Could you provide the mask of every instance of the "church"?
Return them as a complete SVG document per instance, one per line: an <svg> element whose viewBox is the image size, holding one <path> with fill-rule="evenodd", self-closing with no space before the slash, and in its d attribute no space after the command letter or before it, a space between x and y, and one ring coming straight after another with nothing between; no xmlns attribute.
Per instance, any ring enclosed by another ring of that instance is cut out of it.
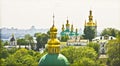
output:
<svg viewBox="0 0 120 66"><path fill-rule="evenodd" d="M62 30L60 34L61 35L61 40L63 40L63 37L67 37L68 39L73 39L73 38L76 38L79 34L78 34L78 29L77 28L74 30L73 24L70 25L69 23L69 20L68 19L66 20L66 24L64 28L64 24L62 25ZM66 28L65 28L66 27Z"/></svg>
<svg viewBox="0 0 120 66"><path fill-rule="evenodd" d="M54 15L53 17L53 24L51 28L50 29L50 38L47 43L46 48L48 51L48 53L42 57L41 58L39 62L39 65L37 66L69 66L70 64L66 57L64 55L60 54L60 42L57 38L56 36L57 34L57 29L54 24Z"/></svg>
<svg viewBox="0 0 120 66"><path fill-rule="evenodd" d="M92 10L90 10L89 13L88 19L89 18L87 23L85 19L84 30L84 35L85 39L90 39L88 40L93 41L91 40L97 36L97 21L93 21Z"/></svg>

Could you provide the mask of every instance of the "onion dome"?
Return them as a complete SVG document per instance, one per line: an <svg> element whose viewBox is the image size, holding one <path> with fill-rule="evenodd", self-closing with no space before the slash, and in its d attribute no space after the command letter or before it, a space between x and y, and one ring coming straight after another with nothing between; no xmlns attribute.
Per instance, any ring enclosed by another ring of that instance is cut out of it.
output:
<svg viewBox="0 0 120 66"><path fill-rule="evenodd" d="M41 58L39 62L38 66L69 66L70 65L66 57L61 54L60 53L60 41L56 38L57 30L57 29L54 25L54 20L53 21L53 25L50 29L50 40L48 40L46 47L48 50L48 54L47 54L42 57ZM52 17L54 18L54 16Z"/></svg>
<svg viewBox="0 0 120 66"><path fill-rule="evenodd" d="M67 59L66 57L61 54L47 54L43 56L39 62L39 66L69 66L70 64Z"/></svg>
<svg viewBox="0 0 120 66"><path fill-rule="evenodd" d="M12 34L12 38L11 36L10 41L15 41L14 34Z"/></svg>

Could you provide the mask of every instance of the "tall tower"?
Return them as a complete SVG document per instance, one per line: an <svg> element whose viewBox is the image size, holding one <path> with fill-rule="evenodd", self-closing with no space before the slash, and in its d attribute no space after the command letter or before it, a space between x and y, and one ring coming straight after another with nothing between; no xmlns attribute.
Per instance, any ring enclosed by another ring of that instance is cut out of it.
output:
<svg viewBox="0 0 120 66"><path fill-rule="evenodd" d="M97 22L95 22L93 21L92 10L90 10L89 13L88 19L89 18L87 23L85 19L84 32L84 33L85 37L84 35L85 38L90 40L91 41L96 35L97 37Z"/></svg>
<svg viewBox="0 0 120 66"><path fill-rule="evenodd" d="M54 25L54 14L53 17L53 25L50 29L50 39L47 44L49 45L47 45L48 53L55 54L53 53L57 54L56 53L58 54L60 51L60 41L56 38L57 30L57 29Z"/></svg>
<svg viewBox="0 0 120 66"><path fill-rule="evenodd" d="M64 55L60 54L60 42L56 37L57 33L57 29L54 24L54 14L53 16L53 24L51 28L50 29L50 40L48 40L46 48L48 49L48 54L47 54L42 57L41 58L39 62L39 65L37 66L69 66L70 65L67 59Z"/></svg>
<svg viewBox="0 0 120 66"><path fill-rule="evenodd" d="M69 33L70 29L70 26L68 18L67 17L66 23L67 21L66 25L66 29Z"/></svg>

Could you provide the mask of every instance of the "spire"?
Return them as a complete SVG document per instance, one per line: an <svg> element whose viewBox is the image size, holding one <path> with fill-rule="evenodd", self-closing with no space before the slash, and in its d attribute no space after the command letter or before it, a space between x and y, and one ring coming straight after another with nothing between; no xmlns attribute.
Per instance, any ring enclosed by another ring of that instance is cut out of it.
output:
<svg viewBox="0 0 120 66"><path fill-rule="evenodd" d="M70 25L68 20L68 16L67 18L66 29L68 32L70 29Z"/></svg>
<svg viewBox="0 0 120 66"><path fill-rule="evenodd" d="M62 31L64 31L64 23L62 26Z"/></svg>
<svg viewBox="0 0 120 66"><path fill-rule="evenodd" d="M54 25L54 19L55 17L53 12L53 14L53 27Z"/></svg>
<svg viewBox="0 0 120 66"><path fill-rule="evenodd" d="M73 23L71 26L71 32L73 32L74 28L73 27Z"/></svg>
<svg viewBox="0 0 120 66"><path fill-rule="evenodd" d="M93 21L92 10L90 10L89 13L89 22Z"/></svg>
<svg viewBox="0 0 120 66"><path fill-rule="evenodd" d="M69 23L68 18L67 16L67 25Z"/></svg>
<svg viewBox="0 0 120 66"><path fill-rule="evenodd" d="M92 10L90 10L90 16L92 16Z"/></svg>
<svg viewBox="0 0 120 66"><path fill-rule="evenodd" d="M86 24L86 19L85 22L84 26L86 26L87 22Z"/></svg>
<svg viewBox="0 0 120 66"><path fill-rule="evenodd" d="M77 34L78 30L76 27L76 32Z"/></svg>

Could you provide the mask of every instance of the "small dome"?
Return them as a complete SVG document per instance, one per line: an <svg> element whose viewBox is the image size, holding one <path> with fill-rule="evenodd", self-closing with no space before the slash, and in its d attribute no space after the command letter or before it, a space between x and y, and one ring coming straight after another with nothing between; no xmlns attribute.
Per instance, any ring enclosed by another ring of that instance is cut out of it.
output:
<svg viewBox="0 0 120 66"><path fill-rule="evenodd" d="M53 25L50 29L50 32L57 32L57 28Z"/></svg>
<svg viewBox="0 0 120 66"><path fill-rule="evenodd" d="M65 36L65 32L64 32L59 33L63 36L64 34Z"/></svg>
<svg viewBox="0 0 120 66"><path fill-rule="evenodd" d="M15 38L13 37L9 40L11 41L15 41Z"/></svg>
<svg viewBox="0 0 120 66"><path fill-rule="evenodd" d="M86 26L95 26L97 25L93 22L88 22Z"/></svg>
<svg viewBox="0 0 120 66"><path fill-rule="evenodd" d="M47 54L45 55L40 59L39 64L38 66L69 66L70 64L65 56L61 54Z"/></svg>
<svg viewBox="0 0 120 66"><path fill-rule="evenodd" d="M69 32L71 33L68 35L72 36L76 34L74 32Z"/></svg>
<svg viewBox="0 0 120 66"><path fill-rule="evenodd" d="M51 44L57 45L61 43L60 42L58 39L51 39L46 43Z"/></svg>

